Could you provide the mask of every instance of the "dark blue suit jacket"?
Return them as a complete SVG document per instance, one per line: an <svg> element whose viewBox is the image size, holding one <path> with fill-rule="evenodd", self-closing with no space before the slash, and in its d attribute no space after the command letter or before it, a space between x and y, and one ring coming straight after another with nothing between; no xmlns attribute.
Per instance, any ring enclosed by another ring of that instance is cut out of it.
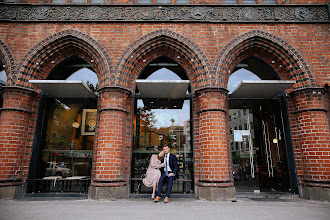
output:
<svg viewBox="0 0 330 220"><path fill-rule="evenodd" d="M176 156L174 154L170 153L169 161L169 165L172 171L172 173L174 173L177 175L174 177L178 178L179 168L178 164L178 160ZM165 168L163 168L165 167L161 168L162 175L165 171ZM164 156L163 163L165 163L165 158Z"/></svg>

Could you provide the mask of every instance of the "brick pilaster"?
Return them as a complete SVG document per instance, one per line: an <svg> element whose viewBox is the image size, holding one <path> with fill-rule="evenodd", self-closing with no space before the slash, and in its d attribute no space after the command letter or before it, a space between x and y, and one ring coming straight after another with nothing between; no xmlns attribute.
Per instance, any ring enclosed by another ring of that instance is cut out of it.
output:
<svg viewBox="0 0 330 220"><path fill-rule="evenodd" d="M223 89L203 89L196 92L196 94L199 104L199 111L194 113L198 115L199 127L199 139L198 143L199 147L199 180L197 184L202 187L232 187L233 185L231 174L230 150L228 147L228 121L227 113L228 109L227 100L227 90Z"/></svg>
<svg viewBox="0 0 330 220"><path fill-rule="evenodd" d="M130 155L130 145L127 145L127 125L127 119L130 114L130 108L127 106L131 104L132 94L130 91L120 88L107 87L101 89L99 92L98 115L98 127L96 144L94 152L94 167L92 179L92 186L99 187L114 187L127 186L129 177L129 161L127 165L127 155Z"/></svg>
<svg viewBox="0 0 330 220"><path fill-rule="evenodd" d="M291 92L290 94L289 109L291 114L290 118L292 125L292 136L295 154L295 158L297 166L297 175L300 186L306 186L330 188L330 142L329 123L327 115L328 110L325 101L327 91L323 88L306 88Z"/></svg>
<svg viewBox="0 0 330 220"><path fill-rule="evenodd" d="M33 126L30 125L35 123L36 115L36 106L37 100L36 98L37 94L35 91L21 87L8 86L3 88L3 105L1 109L0 122L0 186L6 186L21 185L26 180L30 157L33 133Z"/></svg>

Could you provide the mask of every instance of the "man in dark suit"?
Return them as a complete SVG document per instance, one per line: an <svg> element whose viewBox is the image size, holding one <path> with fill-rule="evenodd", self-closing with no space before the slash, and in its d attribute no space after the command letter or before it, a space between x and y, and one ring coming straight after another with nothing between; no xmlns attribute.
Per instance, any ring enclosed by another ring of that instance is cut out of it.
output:
<svg viewBox="0 0 330 220"><path fill-rule="evenodd" d="M163 148L163 149L165 156L163 162L165 166L161 169L161 176L159 180L157 193L154 202L158 202L162 199L161 198L160 196L162 191L163 183L168 179L166 194L166 196L164 200L165 203L168 203L173 184L174 178L175 180L178 176L179 169L177 157L173 154L170 154L170 149L166 144Z"/></svg>

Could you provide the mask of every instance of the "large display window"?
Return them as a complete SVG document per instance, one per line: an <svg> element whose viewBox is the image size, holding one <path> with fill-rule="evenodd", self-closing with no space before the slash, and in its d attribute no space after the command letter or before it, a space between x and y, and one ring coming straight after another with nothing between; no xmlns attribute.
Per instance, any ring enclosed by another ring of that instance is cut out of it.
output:
<svg viewBox="0 0 330 220"><path fill-rule="evenodd" d="M139 194L137 193L148 194L152 192L152 187L146 187L141 181L146 175L148 166L152 155L160 152L165 144L171 148L171 153L177 155L179 166L179 177L174 182L172 193L177 193L194 194L194 169L192 127L193 124L191 115L192 109L192 98L190 82L183 67L173 60L165 56L161 56L149 63L140 74L139 78L136 81L136 88L134 98L134 117L133 124L134 128L133 135L132 151L131 170L131 193Z"/></svg>
<svg viewBox="0 0 330 220"><path fill-rule="evenodd" d="M57 99L49 99L48 107L45 108L45 115L43 123L43 130L40 145L40 154L38 170L38 178L35 180L45 180L34 183L33 190L36 191L46 192L53 191L61 191L76 192L87 191L87 187L90 181L91 175L93 155L95 129L96 125L96 116L97 112L95 99L90 101L86 100L65 101L65 103ZM55 184L46 183L53 181L57 181L58 186ZM81 187L83 183L83 190Z"/></svg>
<svg viewBox="0 0 330 220"><path fill-rule="evenodd" d="M152 155L157 154L161 151L163 146L167 145L171 148L171 152L177 156L180 170L178 179L175 183L172 190L173 193L193 193L193 153L191 141L190 99L182 100L182 107L177 107L173 101L174 108L170 108L171 104L170 100L166 107L149 108L143 103L142 99L137 99L135 115L134 116L134 138L132 160L132 171L131 175L132 179L132 193L150 193L152 189L144 186L145 185L139 183L138 179L143 178L146 173Z"/></svg>

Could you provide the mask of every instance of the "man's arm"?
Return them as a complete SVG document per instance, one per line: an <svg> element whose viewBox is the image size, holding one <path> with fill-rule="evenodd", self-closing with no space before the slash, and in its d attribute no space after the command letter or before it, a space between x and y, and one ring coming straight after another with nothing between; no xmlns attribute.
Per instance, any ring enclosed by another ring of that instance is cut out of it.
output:
<svg viewBox="0 0 330 220"><path fill-rule="evenodd" d="M176 156L173 154L172 153L173 157L174 169L171 171L176 175L179 171L178 160Z"/></svg>

